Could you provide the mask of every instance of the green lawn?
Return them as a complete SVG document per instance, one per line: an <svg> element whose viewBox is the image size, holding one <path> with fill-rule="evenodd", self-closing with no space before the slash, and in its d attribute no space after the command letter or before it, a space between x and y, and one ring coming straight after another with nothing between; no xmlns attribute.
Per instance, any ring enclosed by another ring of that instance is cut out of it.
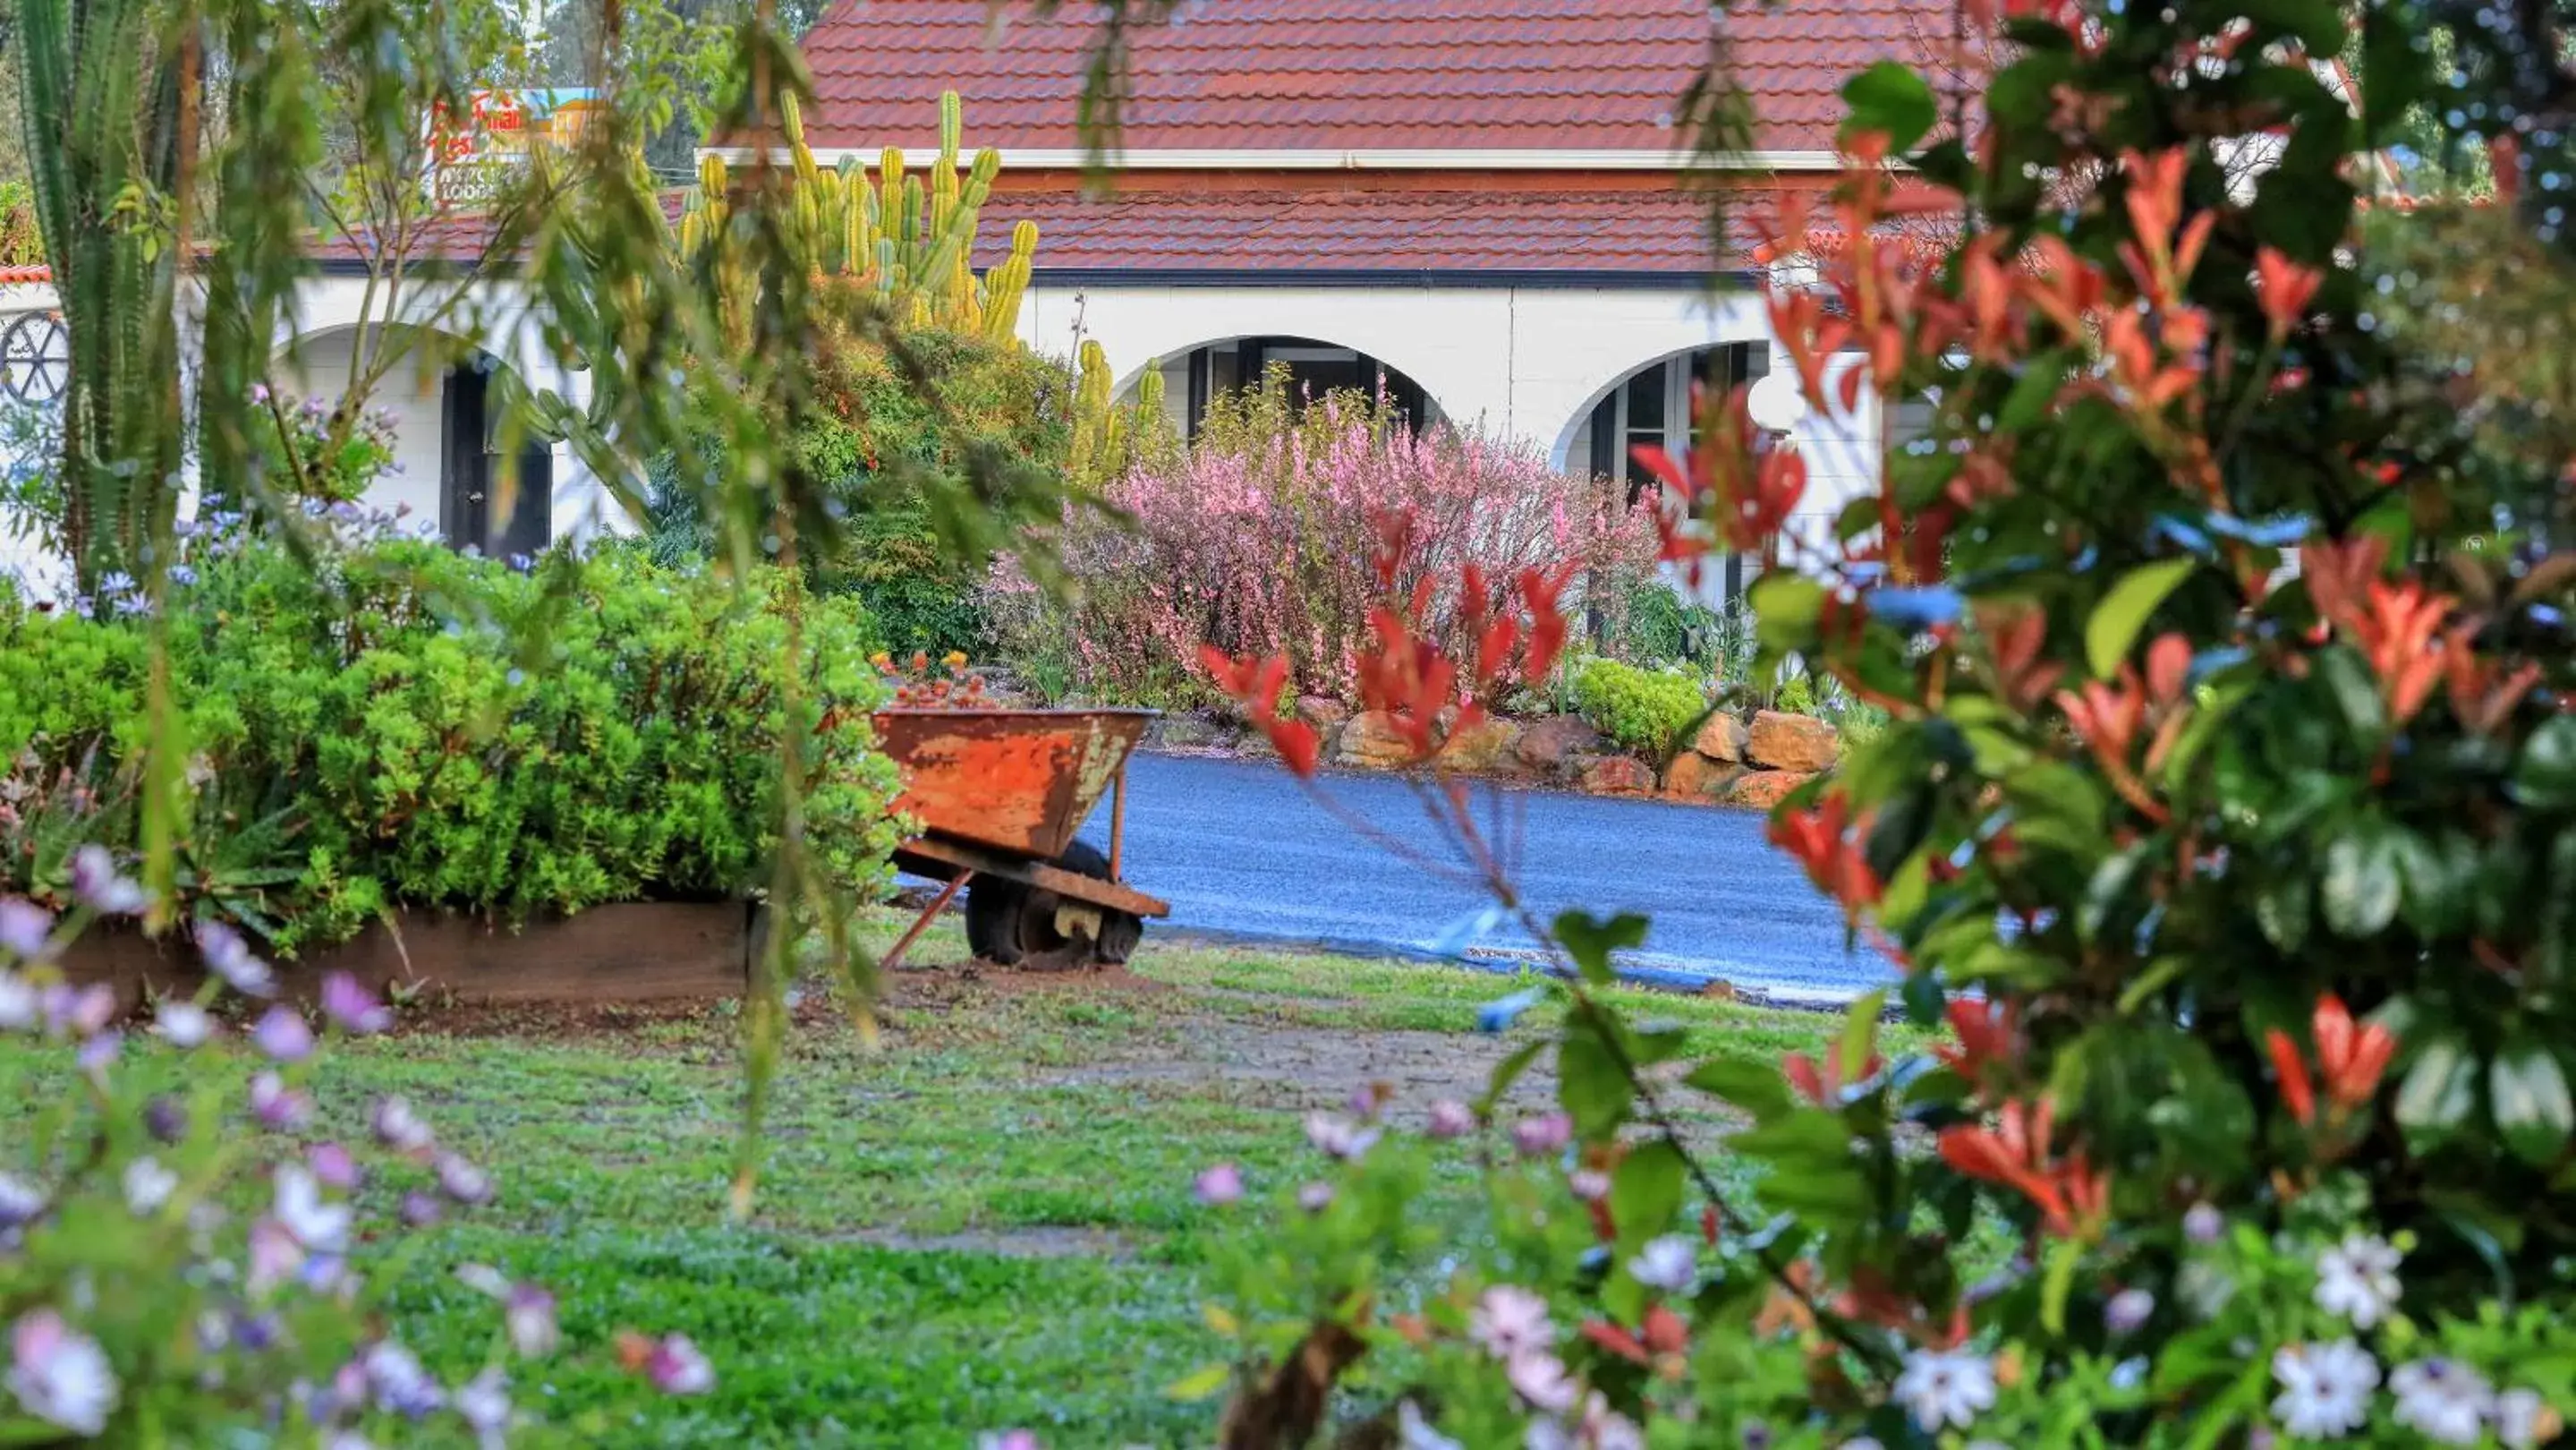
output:
<svg viewBox="0 0 2576 1450"><path fill-rule="evenodd" d="M597 1439L621 1445L969 1444L976 1428L1030 1425L1052 1446L1204 1443L1210 1408L1169 1403L1160 1389L1204 1362L1214 1343L1199 1327L1199 1272L1214 1215L1190 1199L1194 1173L1219 1159L1239 1162L1257 1195L1312 1171L1296 1116L1371 1080L1391 1082L1400 1119L1440 1096L1471 1097L1511 1041L1474 1032L1474 1007L1510 989L1509 979L1464 970L1203 945L1147 942L1130 979L966 981L952 968L905 973L889 988L880 1046L871 1051L818 988L802 1003L772 1110L758 1210L748 1227L725 1221L743 1079L733 1004L675 1011L414 1014L397 1035L356 1044L332 1058L318 1087L340 1133L383 1091L408 1095L448 1142L496 1171L499 1202L439 1231L426 1262L486 1261L559 1291L569 1343L598 1345L621 1326L688 1332L717 1364L717 1392L693 1401L645 1400L614 1370L562 1368L521 1393L560 1421L598 1414ZM1691 1025L1706 1050L1762 1057L1823 1043L1835 1019L1640 992L1638 1013ZM466 1365L489 1342L490 1306L427 1267L405 1283L406 1329L433 1364ZM38 1057L17 1046L0 1059L0 1080L27 1102ZM965 954L952 926L917 948L915 962L954 963ZM1533 1106L1549 1089L1535 1077L1523 1090Z"/></svg>

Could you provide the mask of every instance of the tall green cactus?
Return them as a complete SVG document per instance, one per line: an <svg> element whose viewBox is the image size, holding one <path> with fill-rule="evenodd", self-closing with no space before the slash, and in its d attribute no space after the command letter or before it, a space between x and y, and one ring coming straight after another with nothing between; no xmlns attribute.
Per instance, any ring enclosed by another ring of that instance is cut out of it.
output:
<svg viewBox="0 0 2576 1450"><path fill-rule="evenodd" d="M974 238L1000 168L1000 155L988 147L962 160L963 107L955 92L943 93L939 105L939 150L925 175L912 171L901 147L884 147L873 177L855 158L827 170L813 156L792 97L783 104L784 133L791 149L792 231L816 271L869 286L910 324L978 337L995 346L1020 348L1019 323L1033 268L1040 229L1025 219L1013 226L1009 255L978 278L970 265ZM1163 378L1147 367L1129 404L1116 403L1111 365L1097 341L1085 342L1078 363L1071 475L1094 486L1123 474L1131 463L1177 443L1163 411ZM674 241L682 257L697 260L714 247L730 223L729 171L721 159L708 156L680 216ZM748 300L752 283L718 266L716 281L730 299Z"/></svg>

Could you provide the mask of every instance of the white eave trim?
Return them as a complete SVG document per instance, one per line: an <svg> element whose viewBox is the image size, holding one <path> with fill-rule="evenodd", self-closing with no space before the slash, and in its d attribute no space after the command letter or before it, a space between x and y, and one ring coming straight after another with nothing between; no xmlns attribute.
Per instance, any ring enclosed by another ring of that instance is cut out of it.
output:
<svg viewBox="0 0 2576 1450"><path fill-rule="evenodd" d="M1751 151L1708 154L1634 149L1628 150L1501 149L1167 149L1126 151L1106 159L1110 170L1320 170L1675 171L1838 172L1845 160L1831 151ZM1090 158L1078 149L1002 149L999 155L1005 170L1080 169ZM877 149L820 148L813 154L820 165L837 165L845 158L874 163L881 153ZM727 146L701 150L735 164L751 160L755 147Z"/></svg>

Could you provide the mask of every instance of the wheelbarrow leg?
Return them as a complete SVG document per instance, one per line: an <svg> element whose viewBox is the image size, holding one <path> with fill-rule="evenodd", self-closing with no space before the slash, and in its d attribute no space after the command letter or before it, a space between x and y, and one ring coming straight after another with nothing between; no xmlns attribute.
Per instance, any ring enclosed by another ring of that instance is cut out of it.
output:
<svg viewBox="0 0 2576 1450"><path fill-rule="evenodd" d="M903 956L935 918L977 873L971 869L963 869L943 887L878 963L881 971L898 971Z"/></svg>

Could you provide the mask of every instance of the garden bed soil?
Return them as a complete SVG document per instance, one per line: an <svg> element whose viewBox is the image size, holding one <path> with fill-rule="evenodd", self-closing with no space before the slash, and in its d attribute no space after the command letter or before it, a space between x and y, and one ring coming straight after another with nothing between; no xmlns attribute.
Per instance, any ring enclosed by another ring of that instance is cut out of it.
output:
<svg viewBox="0 0 2576 1450"><path fill-rule="evenodd" d="M606 904L563 918L531 922L519 930L443 913L402 911L392 925L373 923L352 940L274 964L282 996L313 1001L326 974L345 971L370 988L441 1004L620 1003L661 1000L703 1001L742 995L754 939L752 906L744 902ZM156 940L130 930L92 931L74 944L62 963L67 977L77 983L103 982L116 990L121 1008L132 1011L149 995L193 994L206 978L193 946L169 935Z"/></svg>

